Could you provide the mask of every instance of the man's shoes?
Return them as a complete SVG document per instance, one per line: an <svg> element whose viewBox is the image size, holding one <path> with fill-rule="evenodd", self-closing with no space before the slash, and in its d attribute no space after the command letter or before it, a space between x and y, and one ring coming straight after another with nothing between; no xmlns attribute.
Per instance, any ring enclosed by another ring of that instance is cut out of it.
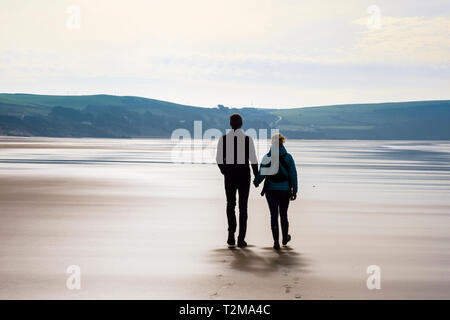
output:
<svg viewBox="0 0 450 320"><path fill-rule="evenodd" d="M234 235L233 233L229 233L228 240L227 239L227 244L230 246L234 246L236 244L235 241Z"/></svg>
<svg viewBox="0 0 450 320"><path fill-rule="evenodd" d="M284 247L285 246L286 246L289 241L291 240L291 236L288 234L286 239L283 239L282 243Z"/></svg>
<svg viewBox="0 0 450 320"><path fill-rule="evenodd" d="M238 240L238 244L236 245L240 248L243 248L247 246L247 245L246 241L242 240Z"/></svg>
<svg viewBox="0 0 450 320"><path fill-rule="evenodd" d="M280 250L280 245L278 242L274 243L273 249L274 248L276 250Z"/></svg>

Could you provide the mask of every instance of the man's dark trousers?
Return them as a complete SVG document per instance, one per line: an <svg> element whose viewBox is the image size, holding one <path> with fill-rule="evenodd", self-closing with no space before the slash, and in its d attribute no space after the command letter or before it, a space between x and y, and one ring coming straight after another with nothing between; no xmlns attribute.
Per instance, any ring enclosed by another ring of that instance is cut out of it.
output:
<svg viewBox="0 0 450 320"><path fill-rule="evenodd" d="M238 241L244 241L247 228L247 221L248 213L247 209L250 186L250 170L247 165L247 168L242 168L241 170L230 173L225 173L225 187L227 202L227 209L228 229L229 233L235 233L237 227L235 210L236 202L236 192L238 192L239 198L239 230Z"/></svg>

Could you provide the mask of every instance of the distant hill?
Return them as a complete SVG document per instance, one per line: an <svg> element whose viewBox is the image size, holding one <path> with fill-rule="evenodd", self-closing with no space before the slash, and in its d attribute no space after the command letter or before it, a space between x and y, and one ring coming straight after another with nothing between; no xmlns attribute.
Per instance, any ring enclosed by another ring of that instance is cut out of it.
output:
<svg viewBox="0 0 450 320"><path fill-rule="evenodd" d="M206 108L183 105L141 97L102 95L63 96L20 94L0 94L0 135L66 137L170 137L172 131L178 128L186 128L192 132L194 120L202 120L203 129L217 128L223 131L228 127L228 116L236 111L244 116L244 127L259 129L277 128L289 138L322 139L408 139L427 140L431 139L450 140L450 100L341 105L285 109L229 108L222 106L215 108Z"/></svg>

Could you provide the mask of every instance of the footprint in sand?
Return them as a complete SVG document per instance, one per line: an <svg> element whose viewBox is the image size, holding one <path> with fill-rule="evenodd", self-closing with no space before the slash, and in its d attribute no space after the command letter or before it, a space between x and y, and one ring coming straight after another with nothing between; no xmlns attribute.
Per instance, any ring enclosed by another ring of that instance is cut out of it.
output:
<svg viewBox="0 0 450 320"><path fill-rule="evenodd" d="M301 295L297 294L295 296L296 299L300 299L303 297Z"/></svg>
<svg viewBox="0 0 450 320"><path fill-rule="evenodd" d="M285 293L290 293L292 287L290 285L286 284L283 286L285 289Z"/></svg>
<svg viewBox="0 0 450 320"><path fill-rule="evenodd" d="M224 283L226 284L222 287L225 288L230 287L236 284L234 283L236 282L227 282L229 283Z"/></svg>

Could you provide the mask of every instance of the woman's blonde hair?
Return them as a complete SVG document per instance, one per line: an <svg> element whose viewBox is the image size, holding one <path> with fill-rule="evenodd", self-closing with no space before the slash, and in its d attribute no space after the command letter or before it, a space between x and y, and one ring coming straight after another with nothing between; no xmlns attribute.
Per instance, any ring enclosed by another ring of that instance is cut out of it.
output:
<svg viewBox="0 0 450 320"><path fill-rule="evenodd" d="M272 136L271 140L272 144L276 143L278 139L278 141L279 145L282 146L285 142L286 138L281 134L276 134Z"/></svg>

